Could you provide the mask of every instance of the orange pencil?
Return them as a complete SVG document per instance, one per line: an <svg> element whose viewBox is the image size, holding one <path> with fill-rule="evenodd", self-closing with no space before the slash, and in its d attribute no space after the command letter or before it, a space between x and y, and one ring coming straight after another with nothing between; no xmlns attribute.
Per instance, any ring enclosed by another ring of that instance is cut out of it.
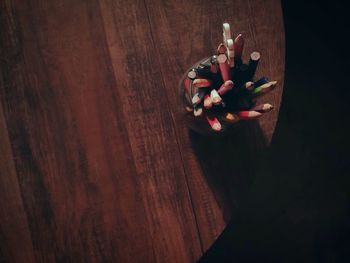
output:
<svg viewBox="0 0 350 263"><path fill-rule="evenodd" d="M212 83L211 80L207 79L196 79L194 80L193 81L193 87L196 88L203 88L211 86Z"/></svg>
<svg viewBox="0 0 350 263"><path fill-rule="evenodd" d="M224 114L224 119L227 121L232 123L240 121L239 120L239 119L238 115L233 113L228 112Z"/></svg>
<svg viewBox="0 0 350 263"><path fill-rule="evenodd" d="M212 107L212 103L211 96L208 94L206 94L204 98L204 106L206 109L210 109Z"/></svg>

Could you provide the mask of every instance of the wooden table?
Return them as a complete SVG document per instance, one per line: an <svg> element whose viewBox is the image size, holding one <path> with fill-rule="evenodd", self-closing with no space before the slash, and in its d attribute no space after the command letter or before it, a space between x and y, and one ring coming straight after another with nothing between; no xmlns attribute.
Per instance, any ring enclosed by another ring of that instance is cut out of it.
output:
<svg viewBox="0 0 350 263"><path fill-rule="evenodd" d="M276 122L282 93L284 64L284 33L280 2L276 0L191 1L68 0L30 1L4 0L0 2L0 57L1 61L0 120L0 262L195 262L223 230L254 174L254 163L271 139ZM277 108L259 121L237 126L237 135L228 138L208 139L189 133L182 120L176 113L179 78L190 65L207 55L212 54L222 37L221 26L224 21L230 22L233 31L243 33L246 38L245 58L252 50L259 50L262 55L258 75L266 75L279 81L278 88L262 100L272 102Z"/></svg>

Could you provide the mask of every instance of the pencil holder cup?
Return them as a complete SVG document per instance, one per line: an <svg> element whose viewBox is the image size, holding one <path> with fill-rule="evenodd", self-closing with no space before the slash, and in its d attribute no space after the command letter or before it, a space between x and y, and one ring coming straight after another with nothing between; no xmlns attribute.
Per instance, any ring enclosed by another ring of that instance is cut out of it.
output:
<svg viewBox="0 0 350 263"><path fill-rule="evenodd" d="M228 23L223 23L223 42L217 47L217 54L203 59L196 63L188 70L184 74L180 81L180 99L181 111L184 115L187 123L190 128L200 134L222 134L226 132L240 120L253 120L259 118L265 113L273 109L273 105L267 104L256 105L257 99L275 88L277 81L270 81L265 77L256 80L254 77L260 58L260 52L254 52L250 54L250 58L248 63L244 64L242 60L244 41L242 34L240 34L233 40L231 37L230 27Z"/></svg>
<svg viewBox="0 0 350 263"><path fill-rule="evenodd" d="M204 135L213 135L224 134L233 129L238 121L245 120L253 120L260 117L265 113L273 109L273 105L267 104L257 105L257 99L271 90L276 86L275 80L270 82L264 77L254 81L254 76L257 64L254 62L260 60L260 54L257 52L252 52L249 64L244 64L239 57L234 60L231 65L225 61L223 66L221 55L216 55L205 58L196 63L185 72L180 81L179 87L180 93L180 110L189 128L198 133Z"/></svg>

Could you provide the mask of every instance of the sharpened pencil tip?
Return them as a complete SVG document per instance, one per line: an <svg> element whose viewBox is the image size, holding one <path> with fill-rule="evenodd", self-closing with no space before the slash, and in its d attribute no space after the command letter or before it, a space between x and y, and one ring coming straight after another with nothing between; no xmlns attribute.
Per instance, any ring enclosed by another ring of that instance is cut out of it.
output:
<svg viewBox="0 0 350 263"><path fill-rule="evenodd" d="M195 95L192 99L192 103L195 104L197 104L198 103L200 99L198 95Z"/></svg>
<svg viewBox="0 0 350 263"><path fill-rule="evenodd" d="M202 108L196 108L198 109L194 109L194 116L199 117L197 116L201 116L203 112Z"/></svg>
<svg viewBox="0 0 350 263"><path fill-rule="evenodd" d="M220 131L221 129L221 125L219 123L215 123L212 127L212 129L216 131Z"/></svg>

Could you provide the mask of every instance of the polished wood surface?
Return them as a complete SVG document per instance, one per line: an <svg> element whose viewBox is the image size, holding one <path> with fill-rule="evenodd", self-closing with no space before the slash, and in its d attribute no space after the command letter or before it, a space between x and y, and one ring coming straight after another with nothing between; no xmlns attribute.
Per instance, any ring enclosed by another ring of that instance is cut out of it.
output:
<svg viewBox="0 0 350 263"><path fill-rule="evenodd" d="M57 0L43 1L2 0L0 4L0 59L1 66L0 85L0 262L195 262L219 235L234 212L254 173L254 163L271 139L277 119L283 86L284 56L284 34L280 2L276 0L194 1ZM275 104L275 110L259 121L238 125L234 136L208 139L189 132L177 111L178 83L181 76L190 65L213 52L221 39L221 23L228 20L234 32L244 34L246 38L245 58L254 50L259 50L263 56L257 73L279 81L279 87L260 101Z"/></svg>

